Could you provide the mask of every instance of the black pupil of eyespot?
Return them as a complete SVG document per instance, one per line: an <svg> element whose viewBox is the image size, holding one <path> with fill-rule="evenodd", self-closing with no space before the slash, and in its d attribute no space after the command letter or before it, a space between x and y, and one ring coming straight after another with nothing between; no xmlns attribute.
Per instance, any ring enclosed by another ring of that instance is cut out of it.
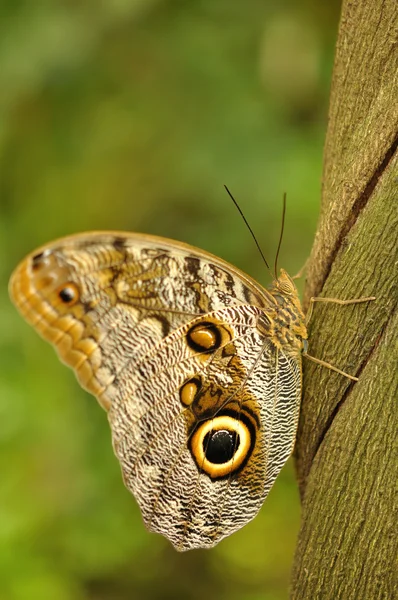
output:
<svg viewBox="0 0 398 600"><path fill-rule="evenodd" d="M215 431L211 431L207 433L203 441L203 446L206 458L210 462L216 464L222 464L227 462L232 459L239 444L239 436L235 431L223 430L217 430Z"/></svg>
<svg viewBox="0 0 398 600"><path fill-rule="evenodd" d="M70 287L66 287L61 290L60 289L59 295L62 301L66 303L70 302L74 300L75 296L74 290Z"/></svg>

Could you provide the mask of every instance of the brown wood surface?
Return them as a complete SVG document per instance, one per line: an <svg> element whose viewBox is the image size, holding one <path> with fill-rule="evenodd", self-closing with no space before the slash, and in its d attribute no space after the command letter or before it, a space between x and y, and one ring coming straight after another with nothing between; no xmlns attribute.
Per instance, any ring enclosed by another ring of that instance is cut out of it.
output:
<svg viewBox="0 0 398 600"><path fill-rule="evenodd" d="M359 377L356 383L304 359L304 393L295 454L302 504L302 521L293 569L291 595L293 599L369 600L398 598L398 313L398 5L396 0L344 0L337 45L324 159L323 191L320 221L308 267L305 300L315 295L345 299L376 295L376 302L342 307L329 304L316 304L310 326L309 353Z"/></svg>

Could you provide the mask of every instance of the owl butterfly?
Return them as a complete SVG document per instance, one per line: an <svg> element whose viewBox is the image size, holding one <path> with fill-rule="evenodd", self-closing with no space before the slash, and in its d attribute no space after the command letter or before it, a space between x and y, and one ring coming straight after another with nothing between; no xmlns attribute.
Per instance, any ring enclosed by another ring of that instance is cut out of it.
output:
<svg viewBox="0 0 398 600"><path fill-rule="evenodd" d="M301 393L301 356L306 347L307 329L294 282L283 269L268 291L242 272L220 259L185 244L161 238L129 233L95 232L71 236L50 244L28 256L12 274L9 294L23 316L43 337L54 345L62 361L73 368L81 385L95 396L108 414L115 454L119 459L126 487L136 496L147 529L164 534L179 551L202 547L209 548L247 523L257 514L279 472L293 449L298 419Z"/></svg>

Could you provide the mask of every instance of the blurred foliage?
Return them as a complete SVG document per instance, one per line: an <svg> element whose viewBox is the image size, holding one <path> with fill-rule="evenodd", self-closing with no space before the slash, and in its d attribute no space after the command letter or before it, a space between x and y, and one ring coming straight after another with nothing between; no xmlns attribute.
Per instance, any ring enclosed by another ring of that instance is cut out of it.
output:
<svg viewBox="0 0 398 600"><path fill-rule="evenodd" d="M154 599L280 600L288 597L288 582L299 518L299 504L292 464L285 467L260 514L252 523L211 551L195 551L180 555L162 537L146 532L134 500L125 489L112 450L106 417L93 398L80 389L72 373L58 362L52 349L24 324L7 298L7 282L13 266L30 250L58 236L88 229L116 229L142 231L180 239L219 255L266 283L269 278L245 227L221 186L227 183L245 211L269 260L273 260L279 234L283 191L288 193L288 212L280 263L292 273L300 268L308 255L316 223L320 192L321 165L330 79L339 9L339 2L256 0L52 0L0 0L0 327L1 490L0 495L0 597L5 600L99 600Z"/></svg>

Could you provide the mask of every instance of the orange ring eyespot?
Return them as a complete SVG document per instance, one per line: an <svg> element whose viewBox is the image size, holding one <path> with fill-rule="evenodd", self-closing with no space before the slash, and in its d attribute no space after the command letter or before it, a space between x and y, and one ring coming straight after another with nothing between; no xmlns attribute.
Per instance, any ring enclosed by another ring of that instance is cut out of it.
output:
<svg viewBox="0 0 398 600"><path fill-rule="evenodd" d="M250 420L241 413L222 414L199 424L190 441L190 449L197 466L200 471L205 473L213 479L219 479L224 478L237 471L246 463L253 449L255 440L255 430Z"/></svg>
<svg viewBox="0 0 398 600"><path fill-rule="evenodd" d="M221 344L222 338L221 333L216 324L209 322L200 322L191 327L187 334L187 341L189 346L194 350L198 352L211 352L217 349Z"/></svg>
<svg viewBox="0 0 398 600"><path fill-rule="evenodd" d="M202 385L202 383L199 377L193 377L185 382L180 389L180 399L182 404L186 406L190 406L194 400L196 396Z"/></svg>

